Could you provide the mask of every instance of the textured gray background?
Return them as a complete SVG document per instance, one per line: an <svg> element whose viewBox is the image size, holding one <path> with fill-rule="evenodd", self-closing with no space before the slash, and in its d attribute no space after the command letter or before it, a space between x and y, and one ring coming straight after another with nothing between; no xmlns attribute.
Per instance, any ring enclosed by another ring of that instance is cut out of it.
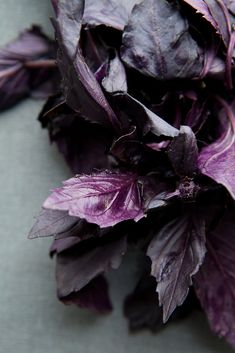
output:
<svg viewBox="0 0 235 353"><path fill-rule="evenodd" d="M113 314L103 317L98 317L73 307L66 307L57 302L55 295L54 264L47 256L50 239L27 240L27 233L42 202L48 194L48 190L57 185L70 175L64 162L55 149L49 145L46 131L42 131L36 118L43 102L28 99L0 116L0 273L0 353L126 353L164 353L228 353L233 351L210 333L205 318L198 314L178 324L173 324L156 335L145 332L133 335L128 334L127 324L122 315L121 306L123 298L130 290L134 269L130 258L125 261L128 267L122 266L121 271L111 275L111 293L115 308ZM50 31L48 16L50 12L49 0L0 0L0 46L13 39L18 31L28 26L33 22L42 24L45 30Z"/></svg>

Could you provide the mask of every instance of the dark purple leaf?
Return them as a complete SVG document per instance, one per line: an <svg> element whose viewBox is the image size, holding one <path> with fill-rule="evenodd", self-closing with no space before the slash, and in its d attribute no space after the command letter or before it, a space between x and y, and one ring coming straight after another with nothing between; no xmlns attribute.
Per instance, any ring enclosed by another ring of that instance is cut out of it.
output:
<svg viewBox="0 0 235 353"><path fill-rule="evenodd" d="M86 240L84 239L83 239L78 236L70 236L66 237L55 239L54 240L50 248L49 254L50 253L51 258L55 254L59 254L69 249L70 249L78 244L83 240ZM89 236L88 237L89 239Z"/></svg>
<svg viewBox="0 0 235 353"><path fill-rule="evenodd" d="M59 0L56 5L56 19L53 20L59 47L58 63L63 79L63 88L66 101L71 108L76 111L84 117L91 121L95 121L116 129L120 126L116 116L105 97L94 75L86 63L81 51L79 40L81 31L84 1L80 1L78 2L74 0L67 2Z"/></svg>
<svg viewBox="0 0 235 353"><path fill-rule="evenodd" d="M5 109L16 103L21 99L31 94L31 90L34 96L40 92L40 96L44 96L52 93L56 90L52 83L57 71L54 59L55 55L55 47L54 42L44 35L39 27L35 26L30 29L25 30L12 42L0 49L0 94L1 98L0 105L0 110Z"/></svg>
<svg viewBox="0 0 235 353"><path fill-rule="evenodd" d="M227 6L230 12L234 15L235 15L235 4L234 0L228 0L226 1L227 5Z"/></svg>
<svg viewBox="0 0 235 353"><path fill-rule="evenodd" d="M76 247L57 254L56 274L58 289L58 297L62 300L74 293L77 293L90 283L93 279L102 274L103 274L112 269L116 269L121 265L122 257L126 251L126 237L121 237L120 239L104 244L102 243L95 247L81 254L78 251Z"/></svg>
<svg viewBox="0 0 235 353"><path fill-rule="evenodd" d="M231 26L228 10L223 0L183 0L195 9L199 13L212 25L215 30L222 38L226 46L228 46L230 38Z"/></svg>
<svg viewBox="0 0 235 353"><path fill-rule="evenodd" d="M123 30L128 21L129 16L134 5L140 1L136 0L120 1L116 0L98 0L100 1L92 0L86 0L85 4L85 8L83 20L83 23L89 26L96 26L103 25L114 28L121 31Z"/></svg>
<svg viewBox="0 0 235 353"><path fill-rule="evenodd" d="M137 126L141 131L142 129L142 134L146 134L150 131L157 136L161 136L161 135L169 137L173 137L178 136L179 130L174 127L167 122L149 109L146 106L136 99L128 94L120 94L115 97L118 103L119 103L119 107L120 111L124 111L126 115L132 121L132 125Z"/></svg>
<svg viewBox="0 0 235 353"><path fill-rule="evenodd" d="M216 31L218 31L218 25L216 21L210 11L207 2L204 0L182 0L185 2L195 9L197 13L199 13L213 26Z"/></svg>
<svg viewBox="0 0 235 353"><path fill-rule="evenodd" d="M188 294L189 287L192 283L192 276L196 274L204 259L205 253L205 225L203 219L193 212L190 212L177 218L167 224L155 235L148 248L147 254L151 258L152 264L151 274L156 278L157 284L157 290L159 297L159 302L163 307L163 321L166 322L177 306L182 305Z"/></svg>
<svg viewBox="0 0 235 353"><path fill-rule="evenodd" d="M223 80L224 78L226 66L224 60L223 60L218 57L216 57L212 63L207 74L207 76L212 78L217 79Z"/></svg>
<svg viewBox="0 0 235 353"><path fill-rule="evenodd" d="M192 106L188 113L186 117L185 124L185 125L190 126L194 133L195 134L199 133L203 126L206 122L208 118L209 112L207 101L206 99L199 99L197 98L192 104ZM212 75L216 75L215 71Z"/></svg>
<svg viewBox="0 0 235 353"><path fill-rule="evenodd" d="M67 211L61 211L55 210L43 209L37 218L37 220L33 227L31 229L29 233L29 238L31 239L39 237L53 236L52 235L56 236L62 233L62 234L66 232L70 229L78 222L78 218L69 216Z"/></svg>
<svg viewBox="0 0 235 353"><path fill-rule="evenodd" d="M213 179L218 183L221 184L227 188L233 198L235 198L235 183L234 179L235 161L234 157L235 153L235 122L234 107L229 105L224 101L220 99L220 101L224 107L223 114L223 124L222 133L220 137L214 142L203 148L199 154L198 165L202 173Z"/></svg>
<svg viewBox="0 0 235 353"><path fill-rule="evenodd" d="M81 47L83 55L85 59L86 64L87 64L97 80L100 84L99 76L101 71L104 70L104 76L105 76L108 65L109 58L110 54L110 47L105 44L99 31L95 29L86 29L81 32Z"/></svg>
<svg viewBox="0 0 235 353"><path fill-rule="evenodd" d="M211 231L207 238L207 253L203 264L193 281L196 289L196 293L207 316L211 328L218 336L223 337L234 347L235 347L235 269L235 261L234 254L235 248L234 225L235 216L234 211L227 213L216 228L215 230Z"/></svg>
<svg viewBox="0 0 235 353"><path fill-rule="evenodd" d="M51 97L46 104L41 113L39 118L43 126L48 128L51 141L56 143L60 152L63 154L67 162L73 173L90 173L98 169L104 169L112 167L111 161L108 155L108 152L112 142L113 135L109 130L99 124L96 124L86 121L77 114L67 107L62 98L55 97Z"/></svg>
<svg viewBox="0 0 235 353"><path fill-rule="evenodd" d="M129 321L129 329L132 331L136 331L142 329L148 329L154 332L159 330L164 327L162 319L162 309L159 305L158 298L156 291L156 282L154 278L148 274L150 273L144 273L134 290L130 295L128 295L124 303L124 313ZM177 308L176 309L169 320L169 322L182 319L188 316L197 306L197 304L194 292L191 290L188 296L182 306Z"/></svg>
<svg viewBox="0 0 235 353"><path fill-rule="evenodd" d="M130 330L134 331L142 329L147 328L154 332L158 331L163 326L162 317L162 310L159 306L158 301L158 297L155 289L156 285L155 279L151 276L149 274L145 273L141 278L133 292L129 295L127 297L124 304L124 315L128 318L129 322L129 326Z"/></svg>
<svg viewBox="0 0 235 353"><path fill-rule="evenodd" d="M144 216L141 196L141 192L136 175L130 174L124 174L102 172L92 175L82 175L78 177L69 179L63 183L63 187L55 189L45 202L43 207L50 209L68 211L69 215L81 218L85 218L88 222L97 224L101 227L107 227L112 226L124 220L133 219L137 221Z"/></svg>
<svg viewBox="0 0 235 353"><path fill-rule="evenodd" d="M77 305L82 308L86 308L87 309L96 311L100 313L104 313L108 312L112 310L112 305L110 301L108 290L108 284L105 278L100 275L92 280L83 288L80 291L71 293L71 294L65 297L61 298L61 301L65 304L72 304Z"/></svg>
<svg viewBox="0 0 235 353"><path fill-rule="evenodd" d="M168 149L168 156L173 166L175 171L178 175L187 176L192 176L196 172L197 168L198 151L196 138L193 132L190 127L186 126L181 126L179 135L174 138L170 145Z"/></svg>
<svg viewBox="0 0 235 353"><path fill-rule="evenodd" d="M125 69L117 54L116 54L115 58L112 60L110 62L107 76L102 80L102 85L106 91L106 92L110 93L123 92L127 92L127 81L126 76Z"/></svg>
<svg viewBox="0 0 235 353"><path fill-rule="evenodd" d="M232 34L231 34L229 43L228 48L226 60L226 82L229 89L232 90L233 88L233 78L232 74L233 74L234 61L233 61L235 58L235 32L234 30Z"/></svg>
<svg viewBox="0 0 235 353"><path fill-rule="evenodd" d="M166 182L161 181L156 177L155 176L150 174L144 177L140 178L141 184L142 182L143 194L143 198L144 206L145 210L148 210L164 206L166 206L169 201L173 198L179 195L179 191L175 189L173 184L173 186L170 184Z"/></svg>
<svg viewBox="0 0 235 353"><path fill-rule="evenodd" d="M135 6L133 10L127 26L124 31L123 38L122 59L130 66L138 70L145 75L152 76L160 80L166 80L178 78L190 78L199 76L202 70L203 62L200 48L190 35L186 18L182 17L176 4L170 3L165 0L145 0L140 4Z"/></svg>

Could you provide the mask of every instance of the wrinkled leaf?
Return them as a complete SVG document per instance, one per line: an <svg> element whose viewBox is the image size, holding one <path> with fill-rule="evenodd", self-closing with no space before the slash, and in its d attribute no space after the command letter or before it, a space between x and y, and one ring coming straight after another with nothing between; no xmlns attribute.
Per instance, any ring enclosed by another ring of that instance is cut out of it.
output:
<svg viewBox="0 0 235 353"><path fill-rule="evenodd" d="M152 76L160 80L166 80L178 78L190 78L199 76L202 70L203 65L201 52L197 44L191 36L188 30L188 23L186 18L182 17L176 5L165 0L145 0L134 8L127 26L125 28L123 35L122 59L130 66L138 70L145 75Z"/></svg>
<svg viewBox="0 0 235 353"><path fill-rule="evenodd" d="M137 221L144 216L143 211L143 207L141 197L141 191L136 176L132 174L123 174L103 172L91 175L82 175L76 178L71 178L63 183L63 187L55 189L45 202L43 207L50 209L61 210L68 211L69 215L85 219L89 222L97 224L101 227L105 227L112 226L122 221L130 219Z"/></svg>

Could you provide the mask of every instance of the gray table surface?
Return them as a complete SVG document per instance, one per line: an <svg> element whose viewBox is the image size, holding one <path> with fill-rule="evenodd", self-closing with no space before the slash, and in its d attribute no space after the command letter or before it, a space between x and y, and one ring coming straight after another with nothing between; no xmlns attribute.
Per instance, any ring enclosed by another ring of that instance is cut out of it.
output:
<svg viewBox="0 0 235 353"><path fill-rule="evenodd" d="M180 323L174 324L154 335L148 332L132 335L128 333L127 323L122 314L122 301L134 283L132 258L126 259L120 271L110 275L111 293L114 304L114 312L110 315L100 317L73 307L64 306L57 301L55 293L54 264L48 257L48 249L51 239L27 240L27 233L33 222L33 218L38 212L43 201L51 188L61 184L60 182L70 176L70 172L55 147L49 145L47 133L41 129L36 119L43 102L29 99L0 115L0 244L0 353L126 353L169 353L228 353L233 351L224 343L211 335L205 317L198 313ZM47 32L52 31L48 17L51 10L48 0L0 0L0 46L14 38L17 32L33 23L40 23Z"/></svg>

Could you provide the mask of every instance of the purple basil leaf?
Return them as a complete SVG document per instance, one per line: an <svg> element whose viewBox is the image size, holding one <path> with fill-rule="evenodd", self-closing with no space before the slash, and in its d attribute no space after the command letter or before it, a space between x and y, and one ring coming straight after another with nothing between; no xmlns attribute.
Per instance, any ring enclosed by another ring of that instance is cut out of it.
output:
<svg viewBox="0 0 235 353"><path fill-rule="evenodd" d="M144 216L141 196L141 192L136 175L130 174L121 174L115 173L102 172L92 175L82 175L78 177L69 179L63 183L63 187L55 189L45 202L43 207L50 209L68 211L69 215L81 218L85 218L88 222L98 224L101 228L112 226L124 220L133 219L137 221Z"/></svg>
<svg viewBox="0 0 235 353"><path fill-rule="evenodd" d="M212 15L210 11L206 1L204 0L182 0L196 10L197 13L199 13L213 26L216 31L218 31L218 25L216 21Z"/></svg>
<svg viewBox="0 0 235 353"><path fill-rule="evenodd" d="M214 180L218 183L223 185L229 192L235 200L235 183L234 179L235 161L234 157L235 151L235 121L234 108L231 104L231 106L224 101L220 99L224 108L224 113L223 119L225 122L223 127L223 131L220 137L214 142L203 148L199 154L198 165L201 172Z"/></svg>
<svg viewBox="0 0 235 353"><path fill-rule="evenodd" d="M91 70L90 70L83 57L79 42L81 30L84 5L84 1L80 1L78 2L74 0L67 2L60 0L58 0L56 4L56 19L53 19L53 22L59 47L58 63L63 79L63 88L66 101L71 108L90 121L95 121L106 125L115 129L119 128L119 122L116 116L105 97L100 86Z"/></svg>
<svg viewBox="0 0 235 353"><path fill-rule="evenodd" d="M127 23L132 9L135 4L139 2L138 0L129 0L125 1L115 0L98 0L100 1L92 0L86 0L83 21L84 24L94 27L95 26L103 25L114 28L118 30L122 31Z"/></svg>
<svg viewBox="0 0 235 353"><path fill-rule="evenodd" d="M16 103L21 99L29 95L32 90L34 95L37 90L40 91L40 95L47 95L53 93L53 83L49 81L54 79L57 71L54 59L55 53L54 54L55 49L54 42L44 35L39 27L34 26L30 29L24 30L15 40L4 47L0 49L0 93L1 97L0 106L0 110L5 109Z"/></svg>
<svg viewBox="0 0 235 353"><path fill-rule="evenodd" d="M148 248L147 255L151 258L152 264L151 274L156 278L157 284L157 290L159 297L159 302L163 307L163 322L167 321L177 306L182 305L188 294L189 287L192 283L192 276L196 274L204 259L205 253L205 227L204 220L196 214L192 212L187 212L189 213L173 220L164 226L152 240Z"/></svg>
<svg viewBox="0 0 235 353"><path fill-rule="evenodd" d="M231 27L228 10L223 0L182 0L187 3L191 6L199 13L212 25L215 30L222 38L226 46L228 46L230 38Z"/></svg>
<svg viewBox="0 0 235 353"><path fill-rule="evenodd" d="M154 332L158 331L159 329L163 328L162 313L162 309L159 305L158 298L156 291L156 282L154 277L150 276L150 263L148 267L143 273L133 292L125 298L124 307L124 313L129 321L129 326L130 330L134 331L146 328ZM191 290L187 298L181 307L178 307L174 312L169 321L173 321L178 320L184 318L189 315L192 311L197 305L196 297L193 291Z"/></svg>
<svg viewBox="0 0 235 353"><path fill-rule="evenodd" d="M44 107L39 117L43 127L47 127L49 131L51 141L56 143L60 152L62 153L66 161L74 174L81 173L90 173L97 169L104 169L111 168L111 162L108 155L108 151L111 145L113 136L109 130L99 124L91 123L82 118L68 107L65 103L62 97L50 97Z"/></svg>
<svg viewBox="0 0 235 353"><path fill-rule="evenodd" d="M148 210L164 206L166 206L168 202L169 201L173 198L179 195L179 191L177 190L173 190L176 189L167 183L159 180L155 177L150 175L140 178L140 182L142 183L143 193L143 198L144 206L145 210Z"/></svg>
<svg viewBox="0 0 235 353"><path fill-rule="evenodd" d="M181 126L179 135L175 137L168 148L168 156L173 166L175 171L178 175L187 176L192 176L196 172L197 168L198 151L196 138L193 132L190 127L186 126Z"/></svg>
<svg viewBox="0 0 235 353"><path fill-rule="evenodd" d="M192 106L187 115L185 121L185 125L190 126L193 131L195 135L199 133L203 126L206 122L208 118L209 112L207 101L207 99L196 99L192 104Z"/></svg>
<svg viewBox="0 0 235 353"><path fill-rule="evenodd" d="M102 40L101 35L98 30L87 29L82 31L81 36L81 46L83 55L85 59L86 64L87 64L94 75L97 81L100 83L99 77L101 76L101 72L106 72L108 64L110 53L110 48Z"/></svg>
<svg viewBox="0 0 235 353"><path fill-rule="evenodd" d="M102 80L102 85L106 91L107 93L127 92L127 80L124 66L120 60L117 54L116 55L114 59L110 61L108 73L106 77Z"/></svg>
<svg viewBox="0 0 235 353"><path fill-rule="evenodd" d="M163 326L162 317L162 310L159 306L158 301L158 297L155 289L156 287L155 279L151 276L149 274L145 273L141 278L133 292L126 299L124 305L124 315L128 318L129 322L129 326L130 330L134 331L142 329L147 328L154 332L158 331Z"/></svg>
<svg viewBox="0 0 235 353"><path fill-rule="evenodd" d="M71 248L64 252L57 254L56 273L58 292L58 296L60 300L64 300L68 296L74 293L77 293L91 282L95 278L100 275L103 274L112 269L117 269L120 265L122 261L122 257L126 251L126 237L121 237L120 239L104 244L100 244L94 248L86 251L85 253L80 254L76 248Z"/></svg>
<svg viewBox="0 0 235 353"><path fill-rule="evenodd" d="M166 80L178 78L191 78L199 76L203 67L203 62L200 48L190 35L186 18L182 17L176 4L163 0L145 0L140 4L135 6L133 10L129 21L124 31L123 38L122 58L126 64L138 70L145 75L154 77L160 80Z"/></svg>
<svg viewBox="0 0 235 353"><path fill-rule="evenodd" d="M132 119L132 124L138 127L142 130L142 134L146 134L150 131L157 136L161 136L161 135L169 137L173 137L178 136L179 130L175 128L163 119L146 107L146 106L136 99L128 94L120 94L115 97L120 105L119 104L119 109L124 111L128 117Z"/></svg>
<svg viewBox="0 0 235 353"><path fill-rule="evenodd" d="M194 284L196 289L196 293L207 316L211 328L218 336L223 337L235 348L235 333L234 329L235 323L235 278L234 274L235 270L235 261L234 257L235 245L234 229L235 225L234 222L235 216L234 211L230 212L227 212L214 231L209 234L207 238L207 253L203 264L196 276L194 276Z"/></svg>
<svg viewBox="0 0 235 353"><path fill-rule="evenodd" d="M64 233L70 229L78 222L78 218L76 217L69 216L67 211L51 210L47 209L43 209L37 218L37 220L33 227L31 229L29 233L29 238L31 239L39 237L43 237L55 235L55 236L61 233Z"/></svg>
<svg viewBox="0 0 235 353"><path fill-rule="evenodd" d="M217 79L224 80L225 71L226 67L224 60L218 57L216 57L212 63L207 74L207 76L213 78Z"/></svg>
<svg viewBox="0 0 235 353"><path fill-rule="evenodd" d="M166 149L168 146L170 142L169 140L165 140L160 142L155 142L146 144L148 147L155 151L159 151L158 152Z"/></svg>
<svg viewBox="0 0 235 353"><path fill-rule="evenodd" d="M61 301L65 304L72 304L77 305L82 308L84 308L95 311L100 313L104 313L108 312L112 310L112 305L109 297L108 288L108 284L104 276L99 275L95 278L88 284L83 288L80 291L72 293L65 297L61 298Z"/></svg>
<svg viewBox="0 0 235 353"><path fill-rule="evenodd" d="M78 244L83 240L86 240L76 236L67 236L69 237L54 239L54 240L50 248L50 249L49 253L52 258L54 254L59 254L69 249L70 249Z"/></svg>
<svg viewBox="0 0 235 353"><path fill-rule="evenodd" d="M234 16L235 14L235 4L234 0L226 0L226 3L229 10Z"/></svg>

